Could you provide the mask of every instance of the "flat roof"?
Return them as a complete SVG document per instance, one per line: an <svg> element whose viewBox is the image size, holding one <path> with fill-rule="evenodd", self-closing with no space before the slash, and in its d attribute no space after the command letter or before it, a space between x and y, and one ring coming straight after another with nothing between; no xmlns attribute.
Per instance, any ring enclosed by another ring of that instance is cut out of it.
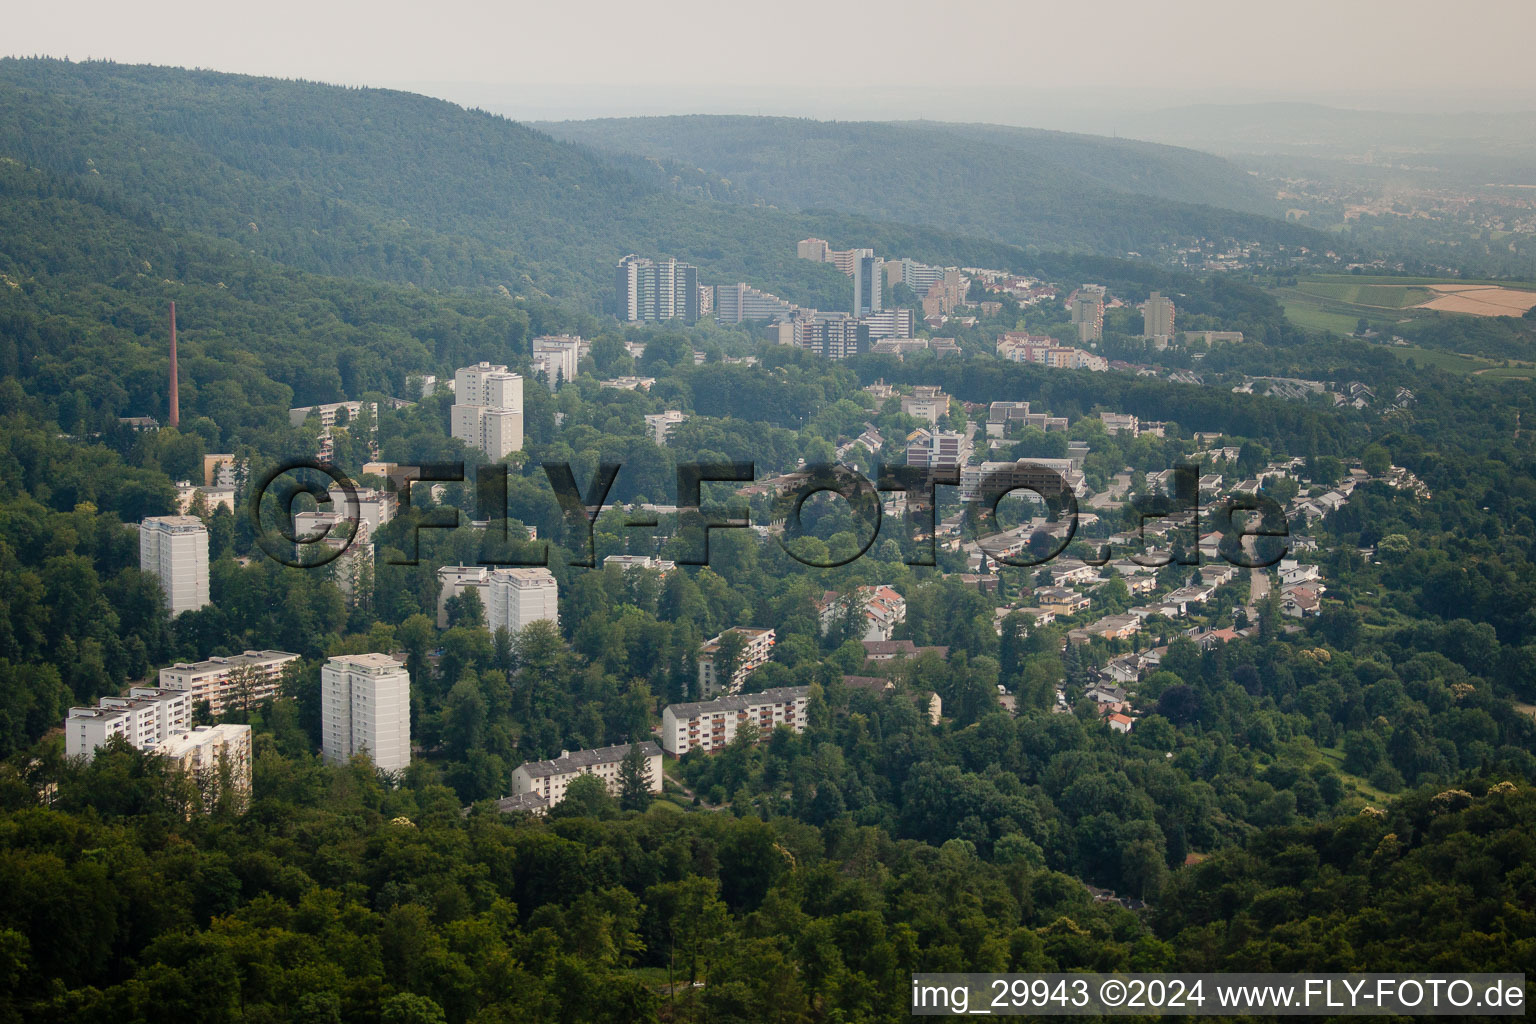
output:
<svg viewBox="0 0 1536 1024"><path fill-rule="evenodd" d="M268 663L274 660L293 660L299 658L298 654L273 650L249 651L228 657L214 656L198 662L188 663L176 663L160 671L171 670L201 672L215 671L243 665L255 665Z"/></svg>

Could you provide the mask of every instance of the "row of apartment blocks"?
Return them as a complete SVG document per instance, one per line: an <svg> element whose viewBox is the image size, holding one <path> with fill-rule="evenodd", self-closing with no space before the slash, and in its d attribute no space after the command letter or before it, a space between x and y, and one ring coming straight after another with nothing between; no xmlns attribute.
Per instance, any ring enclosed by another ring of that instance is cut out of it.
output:
<svg viewBox="0 0 1536 1024"><path fill-rule="evenodd" d="M1066 346L1048 336L1013 331L1001 333L998 337L995 350L998 357L1009 361L1035 363L1059 369L1086 369L1098 372L1108 371L1109 361L1104 357L1082 349Z"/></svg>
<svg viewBox="0 0 1536 1024"><path fill-rule="evenodd" d="M251 789L251 727L245 724L191 727L192 697L189 690L133 687L128 696L104 696L96 707L71 707L64 723L66 755L72 758L93 759L96 750L118 736L134 748L169 759L177 769L186 773L198 787L204 809L210 811L221 796L230 798L237 810L248 805Z"/></svg>
<svg viewBox="0 0 1536 1024"><path fill-rule="evenodd" d="M670 705L663 710L661 728L662 745L647 740L638 744L644 761L643 774L650 793L663 792L662 751L679 757L696 748L710 753L725 748L747 725L757 729L760 741L780 725L801 733L805 730L810 687L785 687L752 694L728 695L709 701ZM590 750L562 751L557 758L524 763L512 772L512 796L497 802L502 812L521 811L541 813L563 801L571 783L587 774L602 779L610 795L620 795L622 767L631 750L631 744L619 744Z"/></svg>

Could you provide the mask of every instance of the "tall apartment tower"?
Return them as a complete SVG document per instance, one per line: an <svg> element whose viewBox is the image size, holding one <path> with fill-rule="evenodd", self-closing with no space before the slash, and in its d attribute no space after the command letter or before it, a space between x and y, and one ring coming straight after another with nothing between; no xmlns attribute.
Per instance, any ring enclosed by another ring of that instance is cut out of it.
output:
<svg viewBox="0 0 1536 1024"><path fill-rule="evenodd" d="M853 294L851 312L855 317L867 316L882 309L881 295L884 273L882 260L874 254L873 250L866 249L857 251L853 266Z"/></svg>
<svg viewBox="0 0 1536 1024"><path fill-rule="evenodd" d="M1077 326L1079 343L1090 343L1102 340L1105 291L1102 286L1084 285L1073 296L1070 310L1072 323Z"/></svg>
<svg viewBox="0 0 1536 1024"><path fill-rule="evenodd" d="M535 621L545 620L558 625L558 586L551 572L543 568L510 568L493 570L489 575L486 597L486 614L487 626L492 633L502 627L514 633Z"/></svg>
<svg viewBox="0 0 1536 1024"><path fill-rule="evenodd" d="M1171 300L1154 291L1142 308L1144 320L1143 337L1162 340L1160 347L1165 347L1174 332L1175 308Z"/></svg>
<svg viewBox="0 0 1536 1024"><path fill-rule="evenodd" d="M140 569L158 577L165 595L166 606L172 616L209 605L209 579L208 532L199 518L188 515L149 517L140 523Z"/></svg>
<svg viewBox="0 0 1536 1024"><path fill-rule="evenodd" d="M451 435L480 450L494 461L523 448L523 377L508 371L505 365L482 362L474 366L457 369L455 380L455 402L451 414Z"/></svg>
<svg viewBox="0 0 1536 1024"><path fill-rule="evenodd" d="M618 263L616 270L616 293L618 318L628 322L653 322L680 319L689 324L695 323L700 317L700 292L697 267L671 259L655 260L630 254Z"/></svg>
<svg viewBox="0 0 1536 1024"><path fill-rule="evenodd" d="M367 654L331 657L321 671L322 751L325 762L344 765L354 754L366 751L377 769L393 772L402 770L410 764L410 679L405 667L386 654Z"/></svg>

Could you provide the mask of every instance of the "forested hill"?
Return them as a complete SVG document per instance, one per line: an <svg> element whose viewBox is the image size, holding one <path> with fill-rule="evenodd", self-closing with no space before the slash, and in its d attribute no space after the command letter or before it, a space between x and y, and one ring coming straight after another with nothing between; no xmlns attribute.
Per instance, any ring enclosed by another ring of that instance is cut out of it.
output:
<svg viewBox="0 0 1536 1024"><path fill-rule="evenodd" d="M1146 250L1193 236L1247 238L1313 244L1316 234L1272 218L1280 210L1245 173L1220 158L1190 150L1143 142L989 125L822 122L804 119L727 116L682 116L558 122L542 126L559 137L616 153L640 155L663 163L663 169L687 184L695 174L709 195L806 209L829 208L982 236L1017 245L1073 248L1112 254Z"/></svg>
<svg viewBox="0 0 1536 1024"><path fill-rule="evenodd" d="M513 295L547 296L576 307L593 310L611 291L611 266L628 251L670 255L697 263L709 282L745 280L809 305L841 306L845 281L835 269L794 259L794 241L810 233L939 262L1010 266L1024 254L990 243L837 215L815 218L678 196L640 160L613 161L503 118L414 94L145 66L0 59L0 157L65 178L76 195L146 225L230 238L254 253L307 271L436 287L503 286Z"/></svg>

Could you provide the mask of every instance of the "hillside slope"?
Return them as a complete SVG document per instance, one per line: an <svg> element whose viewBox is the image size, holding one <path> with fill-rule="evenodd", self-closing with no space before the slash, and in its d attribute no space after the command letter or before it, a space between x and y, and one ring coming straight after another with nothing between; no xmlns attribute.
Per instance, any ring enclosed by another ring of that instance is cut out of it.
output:
<svg viewBox="0 0 1536 1024"><path fill-rule="evenodd" d="M1232 237L1315 245L1318 235L1267 216L1278 211L1245 172L1209 154L1148 143L997 126L930 123L838 123L786 118L688 116L559 122L542 126L558 137L614 153L649 157L684 185L700 173L709 195L745 202L763 201L800 210L825 208L982 236L1011 244L1049 249L1068 248L1110 254L1148 251L1195 237Z"/></svg>
<svg viewBox="0 0 1536 1024"><path fill-rule="evenodd" d="M376 279L433 288L505 287L510 294L553 299L576 309L601 312L610 295L612 264L627 252L670 255L698 264L709 283L745 280L809 306L841 308L847 281L833 268L796 259L794 242L808 233L937 262L1024 268L1025 253L983 240L840 213L813 216L679 195L642 160L605 157L497 116L408 93L144 66L0 59L0 157L58 175L87 198L142 223L234 240L248 251L309 272Z"/></svg>

